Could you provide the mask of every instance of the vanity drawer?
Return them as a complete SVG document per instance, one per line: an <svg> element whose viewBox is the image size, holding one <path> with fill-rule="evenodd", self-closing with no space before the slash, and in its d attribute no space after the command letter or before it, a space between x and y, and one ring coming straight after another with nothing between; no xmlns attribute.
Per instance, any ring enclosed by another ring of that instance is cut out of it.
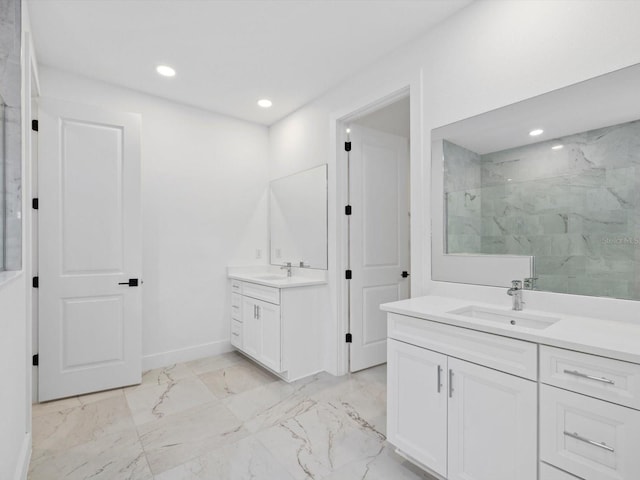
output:
<svg viewBox="0 0 640 480"><path fill-rule="evenodd" d="M231 344L239 348L242 348L242 323L236 320L232 320L231 325Z"/></svg>
<svg viewBox="0 0 640 480"><path fill-rule="evenodd" d="M242 289L242 293L243 295L270 303L278 305L280 304L280 290L277 288L265 286L248 282L243 282Z"/></svg>
<svg viewBox="0 0 640 480"><path fill-rule="evenodd" d="M241 294L242 292L242 282L238 280L232 279L231 282L231 289L232 293L236 293Z"/></svg>
<svg viewBox="0 0 640 480"><path fill-rule="evenodd" d="M540 378L541 382L623 405L640 410L640 365L582 353L546 346L540 346Z"/></svg>
<svg viewBox="0 0 640 480"><path fill-rule="evenodd" d="M540 385L540 459L580 477L591 480L629 480L638 478L640 470L640 456L637 449L640 444L640 412L632 409L546 385Z"/></svg>
<svg viewBox="0 0 640 480"><path fill-rule="evenodd" d="M242 298L240 294L232 293L231 298L231 318L239 321L242 319L241 314L241 305L242 303L241 298Z"/></svg>
<svg viewBox="0 0 640 480"><path fill-rule="evenodd" d="M400 341L439 352L531 380L537 381L537 344L486 333L413 317L388 313L388 336Z"/></svg>
<svg viewBox="0 0 640 480"><path fill-rule="evenodd" d="M582 480L576 477L556 468L541 462L540 465L540 480Z"/></svg>

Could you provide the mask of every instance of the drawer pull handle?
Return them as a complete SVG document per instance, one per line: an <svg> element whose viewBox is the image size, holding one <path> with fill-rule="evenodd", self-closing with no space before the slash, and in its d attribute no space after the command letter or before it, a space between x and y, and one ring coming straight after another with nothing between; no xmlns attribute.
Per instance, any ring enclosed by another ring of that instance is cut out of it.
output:
<svg viewBox="0 0 640 480"><path fill-rule="evenodd" d="M453 378L454 374L452 369L449 369L449 398L452 398L454 389L453 386Z"/></svg>
<svg viewBox="0 0 640 480"><path fill-rule="evenodd" d="M232 331L232 335L238 337L239 335L239 333L233 332Z"/></svg>
<svg viewBox="0 0 640 480"><path fill-rule="evenodd" d="M240 307L236 305L232 305L232 308L239 309Z"/></svg>
<svg viewBox="0 0 640 480"><path fill-rule="evenodd" d="M589 379L613 385L615 384L615 381L602 377L598 377L582 373L578 371L574 370L569 370L565 369L563 373L567 374L580 377Z"/></svg>
<svg viewBox="0 0 640 480"><path fill-rule="evenodd" d="M613 453L615 451L614 448L610 447L604 443L595 442L579 435L580 434L563 431L564 435L585 443L598 447Z"/></svg>
<svg viewBox="0 0 640 480"><path fill-rule="evenodd" d="M440 393L441 391L442 384L441 379L442 368L439 364L437 367L437 393Z"/></svg>

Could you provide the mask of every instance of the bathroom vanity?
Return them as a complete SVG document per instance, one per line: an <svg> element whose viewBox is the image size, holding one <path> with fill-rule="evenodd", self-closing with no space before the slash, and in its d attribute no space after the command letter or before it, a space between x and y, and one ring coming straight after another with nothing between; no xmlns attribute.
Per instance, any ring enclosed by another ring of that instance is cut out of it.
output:
<svg viewBox="0 0 640 480"><path fill-rule="evenodd" d="M640 342L640 325L528 311L516 312L508 308L445 297L427 296L386 304L381 308L388 312L388 439L403 456L441 479L542 480L628 480L640 478Z"/></svg>
<svg viewBox="0 0 640 480"><path fill-rule="evenodd" d="M283 379L289 382L323 371L321 346L322 322L327 318L326 311L328 303L325 272L319 271L311 272L308 276L296 275L290 277L274 271L244 271L233 270L228 273L231 280L230 320L231 344L241 352Z"/></svg>

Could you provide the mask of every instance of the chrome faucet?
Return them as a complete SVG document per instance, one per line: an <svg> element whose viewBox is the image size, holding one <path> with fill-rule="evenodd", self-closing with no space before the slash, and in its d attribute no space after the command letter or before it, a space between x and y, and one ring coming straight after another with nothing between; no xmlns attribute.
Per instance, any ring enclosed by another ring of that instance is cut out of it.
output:
<svg viewBox="0 0 640 480"><path fill-rule="evenodd" d="M507 294L513 297L513 305L512 309L516 311L521 311L524 303L522 299L522 281L518 280L512 280L512 287L507 290Z"/></svg>
<svg viewBox="0 0 640 480"><path fill-rule="evenodd" d="M287 277L291 277L292 275L292 264L291 262L287 262L286 265L281 266L280 269L286 269L287 271Z"/></svg>

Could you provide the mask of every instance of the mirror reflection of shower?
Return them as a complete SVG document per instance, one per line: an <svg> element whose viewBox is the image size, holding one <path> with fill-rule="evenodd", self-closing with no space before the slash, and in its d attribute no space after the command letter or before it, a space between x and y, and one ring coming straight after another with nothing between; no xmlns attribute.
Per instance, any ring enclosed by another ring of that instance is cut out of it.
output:
<svg viewBox="0 0 640 480"><path fill-rule="evenodd" d="M640 260L640 120L628 122L526 145L493 152L477 153L451 141L443 140L446 244L446 252L450 254L533 255L535 259L537 283L540 290L633 299L640 299L640 284L635 266Z"/></svg>

